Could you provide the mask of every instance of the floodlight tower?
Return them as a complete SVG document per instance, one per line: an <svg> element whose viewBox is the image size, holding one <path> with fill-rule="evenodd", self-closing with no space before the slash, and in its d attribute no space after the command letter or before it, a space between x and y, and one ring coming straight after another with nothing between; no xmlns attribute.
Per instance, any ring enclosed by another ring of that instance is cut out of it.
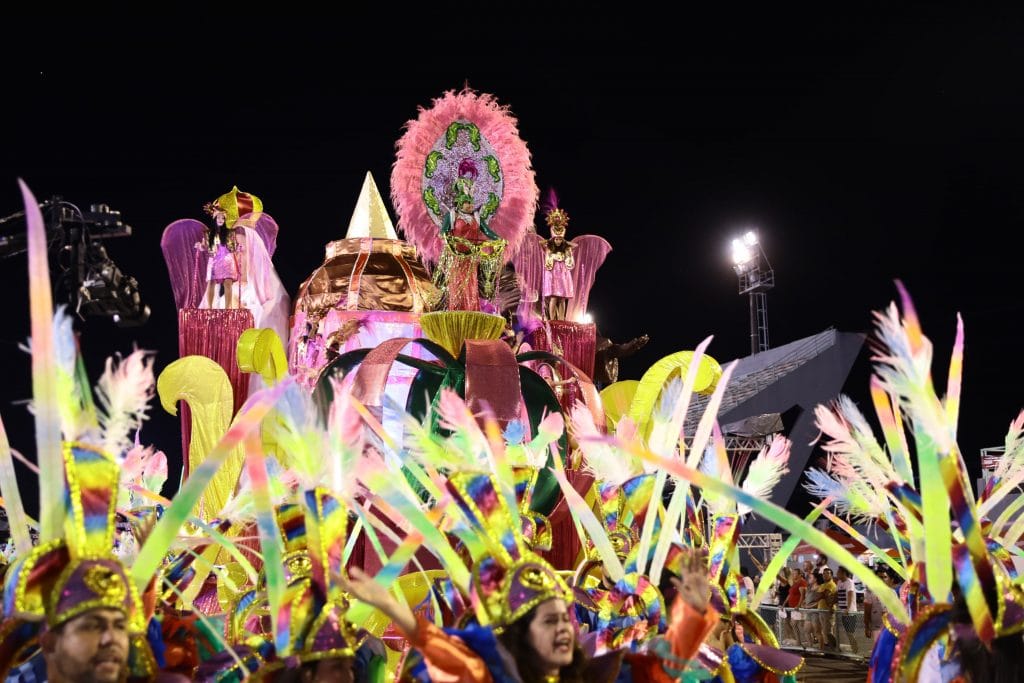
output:
<svg viewBox="0 0 1024 683"><path fill-rule="evenodd" d="M751 228L743 236L732 240L732 255L733 267L739 279L739 294L749 294L751 355L767 350L769 346L766 293L774 287L774 272L761 245L757 231Z"/></svg>

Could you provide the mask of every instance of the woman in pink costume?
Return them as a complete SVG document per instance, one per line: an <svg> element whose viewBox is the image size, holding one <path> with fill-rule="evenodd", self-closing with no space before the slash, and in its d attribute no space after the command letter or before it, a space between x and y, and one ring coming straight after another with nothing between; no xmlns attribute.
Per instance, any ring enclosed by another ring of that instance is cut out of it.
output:
<svg viewBox="0 0 1024 683"><path fill-rule="evenodd" d="M551 238L544 242L545 261L542 276L542 292L547 320L565 320L568 300L576 296L572 272L575 266L574 252L575 245L565 239L566 229L569 220L568 215L564 210L556 208L548 213L545 220L551 231Z"/></svg>
<svg viewBox="0 0 1024 683"><path fill-rule="evenodd" d="M197 249L207 249L209 254L206 298L207 308L212 308L218 284L223 287L225 302L224 308L228 309L233 308L233 284L239 280L240 270L237 257L238 245L234 237L234 231L227 228L225 212L210 204L207 209L213 217L216 224L215 228L209 231L206 241L197 245Z"/></svg>

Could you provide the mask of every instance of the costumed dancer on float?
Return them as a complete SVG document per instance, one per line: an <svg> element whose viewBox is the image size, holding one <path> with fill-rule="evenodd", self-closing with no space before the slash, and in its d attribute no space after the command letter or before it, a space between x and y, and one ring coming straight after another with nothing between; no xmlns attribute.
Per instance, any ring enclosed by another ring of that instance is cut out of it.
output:
<svg viewBox="0 0 1024 683"><path fill-rule="evenodd" d="M198 220L182 219L169 224L162 235L161 243L178 310L182 336L187 336L190 317L187 311L198 309L234 311L241 309L250 313L229 325L217 324L222 333L234 333L235 338L249 327L273 329L286 344L288 339L289 298L271 262L275 250L279 228L271 216L263 211L262 201L257 196L233 189L205 206L204 210L212 216L216 227L210 228ZM183 339L181 353L185 355L196 353L213 357L231 374L230 360L203 353L201 348L192 349ZM260 386L257 380L240 398L237 405ZM234 345L230 343L225 346L233 357ZM214 340L209 346L217 346Z"/></svg>
<svg viewBox="0 0 1024 683"><path fill-rule="evenodd" d="M582 323L587 312L590 291L593 286L596 273L611 250L611 245L603 238L593 235L581 235L571 240L565 239L570 215L559 206L555 191L551 188L541 210L551 235L547 240L535 233L527 236L514 260L516 270L525 282L524 302L531 304L540 303L542 317L547 320L565 320Z"/></svg>
<svg viewBox="0 0 1024 683"><path fill-rule="evenodd" d="M500 106L492 95L477 93L467 88L460 92L449 91L407 124L405 133L397 144L397 156L391 179L392 197L399 219L399 230L416 246L423 261L434 266L434 283L440 288L434 310L499 313L493 301L504 265L516 250L533 219L538 194L528 148L518 133L516 121L506 106Z"/></svg>
<svg viewBox="0 0 1024 683"><path fill-rule="evenodd" d="M217 307L229 309L233 308L234 284L238 283L240 289L244 289L247 284L246 280L240 279L239 246L236 241L234 230L226 225L226 213L210 203L204 206L204 210L214 218L215 227L209 230L206 240L196 244L196 251L205 251L208 263L207 276L206 308L214 308L214 298L219 286L224 305Z"/></svg>
<svg viewBox="0 0 1024 683"><path fill-rule="evenodd" d="M257 196L234 188L203 207L212 218L216 227L210 228L195 219L182 219L169 224L165 230L161 242L178 308L236 309L245 308L252 312L255 327L275 329L284 341L287 337L287 323L289 301L271 262L277 244L278 226L272 217L263 211L263 203Z"/></svg>
<svg viewBox="0 0 1024 683"><path fill-rule="evenodd" d="M474 160L466 158L459 163L458 178L453 184L449 208L439 229L445 245L435 271L434 283L441 292L444 310L475 311L482 310L480 299L493 300L496 290L497 282L504 260L504 251L508 243L487 226L486 217L475 204L473 193L478 172Z"/></svg>
<svg viewBox="0 0 1024 683"><path fill-rule="evenodd" d="M582 235L571 241L565 238L569 215L557 205L557 197L552 189L541 209L552 235L549 239L542 238L532 230L523 240L513 260L517 276L522 281L522 296L517 310L518 328L532 331L524 340L531 348L549 350L578 368L589 377L594 374L596 338L596 327L586 316L590 293L596 273L612 248L607 241L594 235ZM536 364L536 369L555 387L564 410L568 412L579 397L577 389L564 379L565 365Z"/></svg>

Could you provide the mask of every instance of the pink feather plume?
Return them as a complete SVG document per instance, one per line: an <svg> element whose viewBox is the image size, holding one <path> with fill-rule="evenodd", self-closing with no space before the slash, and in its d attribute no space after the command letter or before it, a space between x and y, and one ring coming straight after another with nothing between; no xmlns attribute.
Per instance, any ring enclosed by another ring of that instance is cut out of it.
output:
<svg viewBox="0 0 1024 683"><path fill-rule="evenodd" d="M432 147L453 121L462 120L472 121L496 152L503 172L504 191L500 206L488 226L509 243L505 253L506 261L514 256L521 240L533 223L539 193L531 163L531 155L524 141L520 138L516 120L506 105L499 105L494 96L466 88L459 92L449 91L435 100L429 109L420 107L418 118L407 123L405 132L397 143L396 161L391 175L391 194L398 218L398 228L407 240L416 246L422 259L432 263L437 261L441 247L438 228L431 219L423 199L422 180L425 160Z"/></svg>

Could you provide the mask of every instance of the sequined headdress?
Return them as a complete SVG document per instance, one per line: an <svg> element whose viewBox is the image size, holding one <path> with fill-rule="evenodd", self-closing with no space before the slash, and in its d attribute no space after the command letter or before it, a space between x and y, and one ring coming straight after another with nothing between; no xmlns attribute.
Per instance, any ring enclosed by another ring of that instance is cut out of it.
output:
<svg viewBox="0 0 1024 683"><path fill-rule="evenodd" d="M247 192L239 191L237 186L233 186L232 190L204 206L204 210L212 216L221 213L225 218L225 225L229 230L233 228L241 216L262 212L263 204L259 198Z"/></svg>
<svg viewBox="0 0 1024 683"><path fill-rule="evenodd" d="M268 673L324 659L353 657L361 639L347 619L349 601L333 580L342 569L341 559L348 524L347 509L336 497L323 488L296 492L297 502L280 505L276 511L276 526L280 532L283 573L277 576L288 581L282 592L277 592L267 585L277 579L267 576L266 566L257 587L238 596L229 613L228 634L237 658L227 652L202 665L198 680L207 681L241 680L245 675L257 672Z"/></svg>
<svg viewBox="0 0 1024 683"><path fill-rule="evenodd" d="M449 478L449 492L463 512L466 526L454 532L464 539L475 532L476 538L466 544L473 555L473 576L471 600L481 607L493 624L504 626L517 620L540 603L553 598L572 600L572 594L565 582L545 560L531 550L522 534L521 527L514 524L507 505L492 475L481 473L454 473Z"/></svg>
<svg viewBox="0 0 1024 683"><path fill-rule="evenodd" d="M4 614L29 619L44 619L51 629L87 611L97 608L117 609L128 615L132 630L142 633L145 627L138 592L127 577L123 565L113 554L114 508L119 469L112 457L93 448L79 444L66 444L64 448L67 513L64 538L41 545L13 565L6 579Z"/></svg>
<svg viewBox="0 0 1024 683"><path fill-rule="evenodd" d="M545 218L545 222L553 236L564 237L570 218L568 213L563 209L558 206L558 198L555 190L552 188L549 190L542 207L542 211Z"/></svg>

